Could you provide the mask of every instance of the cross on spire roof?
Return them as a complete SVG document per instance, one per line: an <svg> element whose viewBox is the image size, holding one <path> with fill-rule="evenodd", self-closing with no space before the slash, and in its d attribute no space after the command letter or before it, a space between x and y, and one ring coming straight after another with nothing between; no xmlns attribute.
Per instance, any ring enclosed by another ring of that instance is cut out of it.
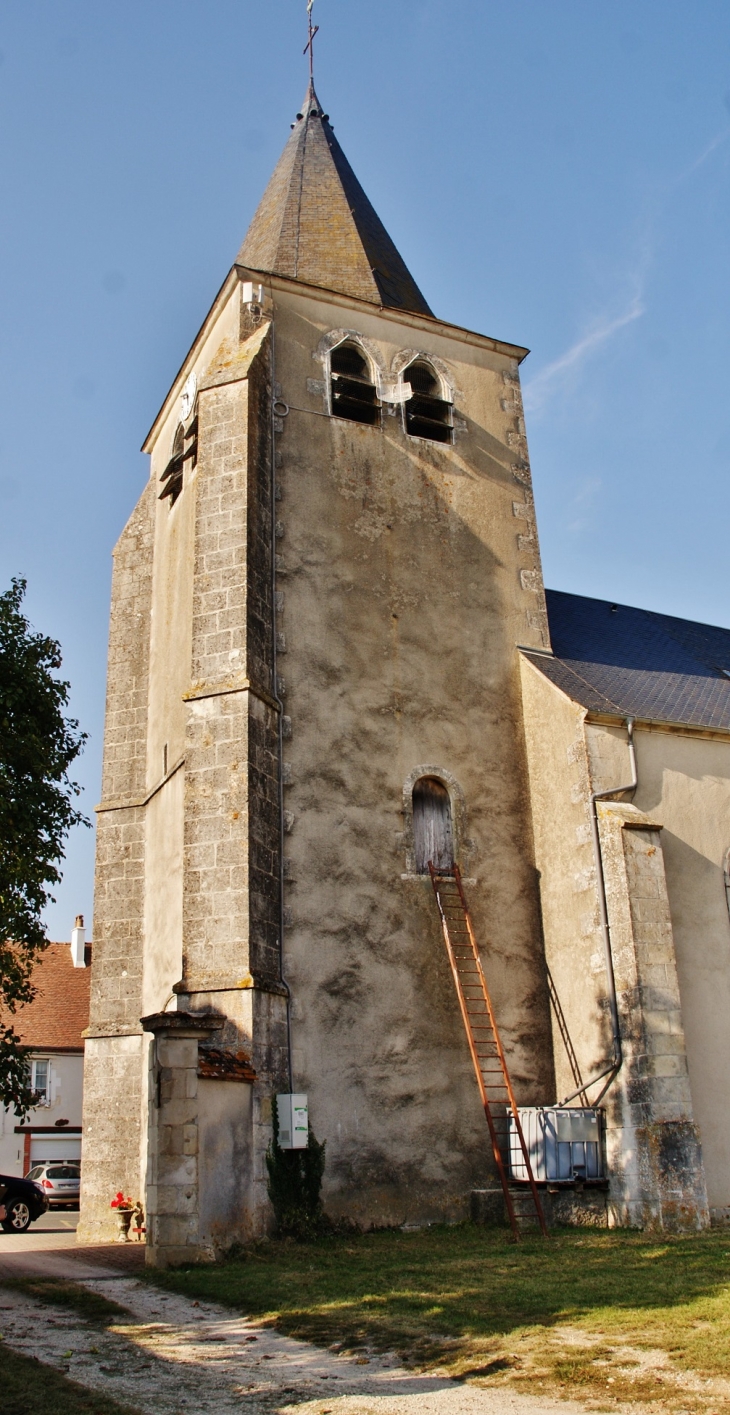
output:
<svg viewBox="0 0 730 1415"><path fill-rule="evenodd" d="M319 30L318 24L313 27L312 19L312 15L314 0L308 0L307 7L309 37L308 42L303 52L305 56L309 51L310 83L313 83L314 61L314 39Z"/></svg>

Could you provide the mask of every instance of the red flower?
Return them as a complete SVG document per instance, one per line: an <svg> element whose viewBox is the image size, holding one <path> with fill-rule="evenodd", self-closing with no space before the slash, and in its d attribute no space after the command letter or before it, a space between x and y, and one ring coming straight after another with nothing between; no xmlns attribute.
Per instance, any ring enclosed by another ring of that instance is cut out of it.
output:
<svg viewBox="0 0 730 1415"><path fill-rule="evenodd" d="M125 1197L123 1191L118 1191L115 1197L111 1202L110 1206L113 1208L120 1208L125 1209L134 1207L131 1197Z"/></svg>

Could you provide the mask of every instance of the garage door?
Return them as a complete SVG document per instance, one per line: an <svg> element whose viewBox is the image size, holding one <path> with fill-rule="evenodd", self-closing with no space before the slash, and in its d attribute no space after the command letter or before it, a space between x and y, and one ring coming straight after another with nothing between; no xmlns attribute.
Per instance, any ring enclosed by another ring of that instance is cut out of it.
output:
<svg viewBox="0 0 730 1415"><path fill-rule="evenodd" d="M36 1136L31 1138L31 1150L30 1159L31 1165L44 1162L53 1162L67 1160L79 1161L81 1157L81 1138L72 1136L55 1138L57 1137Z"/></svg>

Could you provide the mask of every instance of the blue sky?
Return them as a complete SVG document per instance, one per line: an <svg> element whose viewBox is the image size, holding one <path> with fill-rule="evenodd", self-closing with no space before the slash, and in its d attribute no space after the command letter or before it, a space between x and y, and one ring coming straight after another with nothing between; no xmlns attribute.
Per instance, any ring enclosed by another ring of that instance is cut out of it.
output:
<svg viewBox="0 0 730 1415"><path fill-rule="evenodd" d="M730 300L729 296L730 10L726 0L603 0L367 0L316 0L318 89L354 168L438 315L533 350L522 371L546 583L553 586L730 626L727 562L730 447ZM122 7L77 0L0 3L0 179L6 215L0 227L0 587L17 574L28 577L28 613L37 627L60 638L75 711L91 738L78 772L88 813L98 801L111 549L146 479L140 443L233 257L284 142L305 88L305 0L130 0ZM77 831L70 842L66 875L48 919L52 937L67 938L75 913L92 911L93 833Z"/></svg>

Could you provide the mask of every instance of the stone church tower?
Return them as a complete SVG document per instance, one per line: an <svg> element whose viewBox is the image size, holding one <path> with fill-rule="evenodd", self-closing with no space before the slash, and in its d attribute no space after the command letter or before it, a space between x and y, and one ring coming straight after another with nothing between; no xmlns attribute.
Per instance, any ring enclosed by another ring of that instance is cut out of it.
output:
<svg viewBox="0 0 730 1415"><path fill-rule="evenodd" d="M111 1232L110 1198L121 1187L146 1202L151 1260L160 1263L207 1255L267 1229L271 1219L264 1178L273 1093L306 1091L314 1134L327 1142L325 1207L369 1225L466 1217L470 1190L491 1183L489 1142L423 859L423 829L432 829L461 865L519 1100L534 1105L554 1096L552 1049L520 699L518 647L546 649L548 636L519 383L525 349L442 322L431 311L361 188L312 86L243 245L146 439L151 478L115 550L102 801L99 810L92 1015L86 1046L82 1236L101 1240Z"/></svg>

